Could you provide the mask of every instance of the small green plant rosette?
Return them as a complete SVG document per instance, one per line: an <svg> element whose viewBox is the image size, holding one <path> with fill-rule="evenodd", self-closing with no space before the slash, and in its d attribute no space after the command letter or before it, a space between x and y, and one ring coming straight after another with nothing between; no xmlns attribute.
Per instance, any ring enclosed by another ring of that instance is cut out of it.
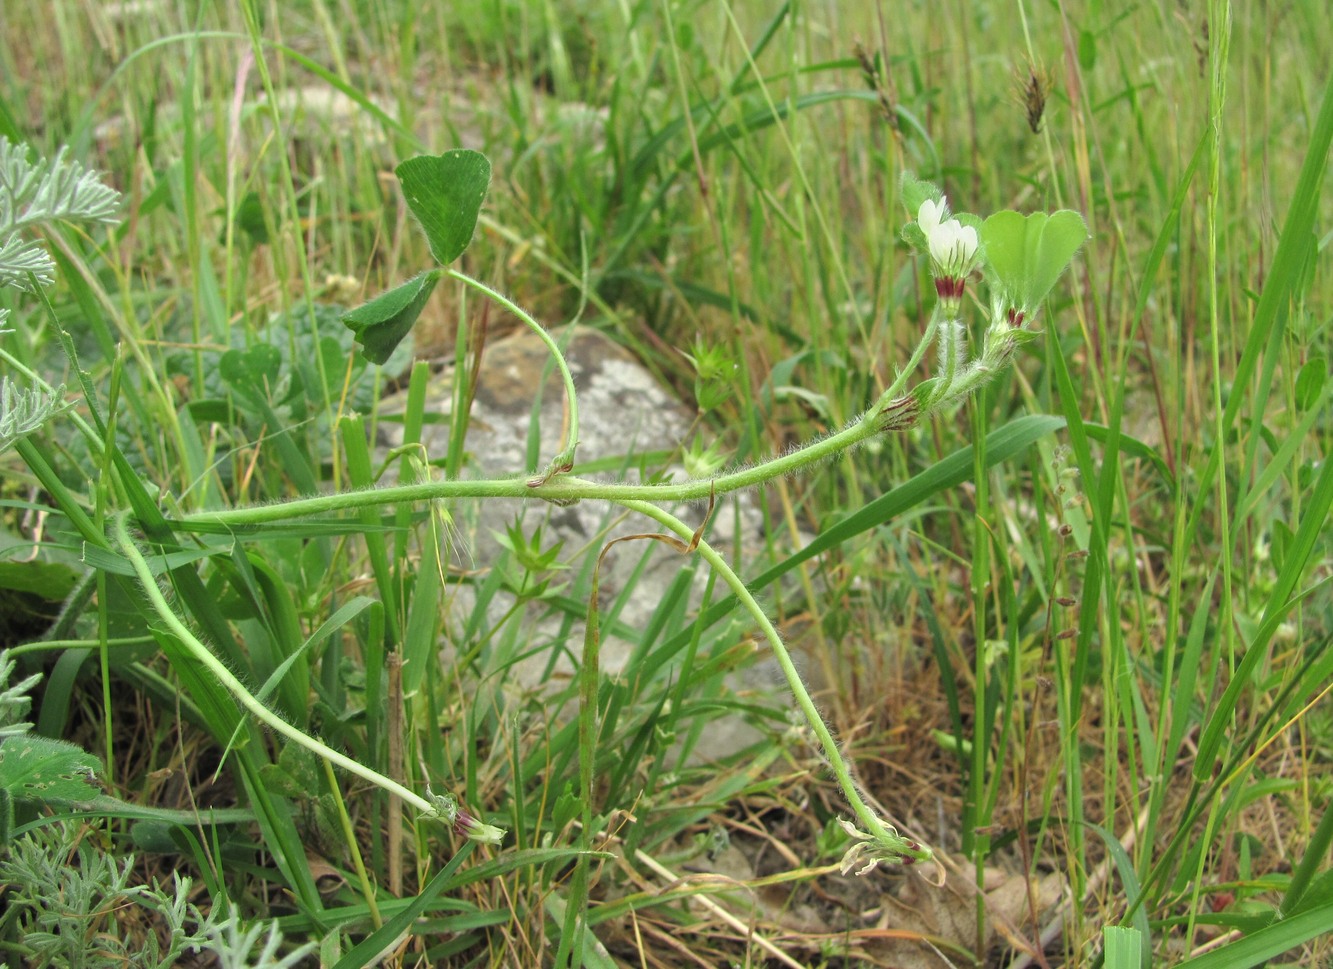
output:
<svg viewBox="0 0 1333 969"><path fill-rule="evenodd" d="M1081 214L1071 210L1061 210L1051 214L1039 212L1025 215L1009 209L992 215L982 222L979 231L981 245L985 253L985 270L988 282L1001 297L1004 309L1021 311L1027 320L1033 317L1052 288L1089 236L1087 226Z"/></svg>
<svg viewBox="0 0 1333 969"><path fill-rule="evenodd" d="M690 362L695 372L694 391L697 405L701 413L710 412L725 402L734 389L734 375L738 366L725 346L710 346L697 337L691 351L683 354Z"/></svg>

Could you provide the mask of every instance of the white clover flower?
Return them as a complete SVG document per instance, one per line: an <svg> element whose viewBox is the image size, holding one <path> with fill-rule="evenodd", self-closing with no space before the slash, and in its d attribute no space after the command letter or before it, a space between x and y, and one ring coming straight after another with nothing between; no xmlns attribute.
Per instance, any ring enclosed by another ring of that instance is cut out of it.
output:
<svg viewBox="0 0 1333 969"><path fill-rule="evenodd" d="M948 219L926 234L931 257L940 275L956 279L965 276L971 269L979 244L978 236L975 227L963 225L956 219Z"/></svg>
<svg viewBox="0 0 1333 969"><path fill-rule="evenodd" d="M976 266L979 243L976 227L962 224L957 218L950 218L947 197L942 196L939 200L927 199L920 204L917 215L917 224L925 238L938 293L942 299L953 301L961 298L967 276Z"/></svg>

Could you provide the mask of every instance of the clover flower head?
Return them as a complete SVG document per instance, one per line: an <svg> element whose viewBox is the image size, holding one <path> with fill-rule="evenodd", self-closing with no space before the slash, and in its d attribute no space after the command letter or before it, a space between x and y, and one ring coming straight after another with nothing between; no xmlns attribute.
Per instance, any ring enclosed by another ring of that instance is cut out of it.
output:
<svg viewBox="0 0 1333 969"><path fill-rule="evenodd" d="M937 200L927 198L918 208L917 224L925 239L938 294L949 312L957 312L965 289L965 281L978 262L979 238L976 228L950 216L946 196Z"/></svg>
<svg viewBox="0 0 1333 969"><path fill-rule="evenodd" d="M502 843L505 833L504 829L483 822L471 815L465 810L460 807L453 823L453 829L456 834L467 839L484 844L498 845Z"/></svg>
<svg viewBox="0 0 1333 969"><path fill-rule="evenodd" d="M937 226L927 236L931 258L940 274L953 278L963 278L970 270L980 243L975 227L964 225L956 219L948 219Z"/></svg>
<svg viewBox="0 0 1333 969"><path fill-rule="evenodd" d="M428 787L426 797L434 809L434 816L448 824L452 827L456 835L484 844L500 845L506 832L501 828L487 824L472 815L458 803L457 799L449 794L434 794Z"/></svg>
<svg viewBox="0 0 1333 969"><path fill-rule="evenodd" d="M931 858L933 854L931 850L900 836L890 826L882 837L877 837L859 829L847 819L838 818L839 824L854 842L844 854L840 866L843 875L853 873L859 876L867 874L882 863L908 865Z"/></svg>

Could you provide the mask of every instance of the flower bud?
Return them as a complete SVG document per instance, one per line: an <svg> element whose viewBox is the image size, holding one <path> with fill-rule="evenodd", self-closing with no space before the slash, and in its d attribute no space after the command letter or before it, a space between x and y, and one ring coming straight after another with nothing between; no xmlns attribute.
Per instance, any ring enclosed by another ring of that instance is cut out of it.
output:
<svg viewBox="0 0 1333 969"><path fill-rule="evenodd" d="M926 240L927 250L930 255L937 293L949 312L955 312L964 292L966 276L976 267L979 247L979 239L976 227L962 224L958 219L949 217L947 199L942 198L937 202L932 199L924 200L918 210L917 223Z"/></svg>
<svg viewBox="0 0 1333 969"><path fill-rule="evenodd" d="M471 815L464 809L459 807L453 822L453 829L456 834L467 839L484 844L498 845L502 842L505 831L498 827L484 823Z"/></svg>

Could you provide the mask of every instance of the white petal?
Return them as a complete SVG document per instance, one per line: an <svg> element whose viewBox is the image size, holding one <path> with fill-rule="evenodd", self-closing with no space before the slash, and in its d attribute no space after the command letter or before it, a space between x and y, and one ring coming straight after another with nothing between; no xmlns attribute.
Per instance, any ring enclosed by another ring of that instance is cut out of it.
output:
<svg viewBox="0 0 1333 969"><path fill-rule="evenodd" d="M956 243L957 231L962 226L955 220L951 219L936 226L927 236L931 256L934 261L941 266L946 266L950 264Z"/></svg>
<svg viewBox="0 0 1333 969"><path fill-rule="evenodd" d="M958 219L950 219L937 226L927 237L931 258L939 269L950 275L961 274L970 263L975 255L979 242L975 227L961 225Z"/></svg>
<svg viewBox="0 0 1333 969"><path fill-rule="evenodd" d="M870 835L860 830L851 822L839 816L837 820L840 825L848 836L861 841L867 841L871 839Z"/></svg>
<svg viewBox="0 0 1333 969"><path fill-rule="evenodd" d="M958 240L962 247L963 262L970 262L977 250L979 243L977 231L974 226L961 226L958 235Z"/></svg>
<svg viewBox="0 0 1333 969"><path fill-rule="evenodd" d="M924 234L929 237L947 215L947 198L941 197L939 202L929 199L924 200L919 208L917 221Z"/></svg>

